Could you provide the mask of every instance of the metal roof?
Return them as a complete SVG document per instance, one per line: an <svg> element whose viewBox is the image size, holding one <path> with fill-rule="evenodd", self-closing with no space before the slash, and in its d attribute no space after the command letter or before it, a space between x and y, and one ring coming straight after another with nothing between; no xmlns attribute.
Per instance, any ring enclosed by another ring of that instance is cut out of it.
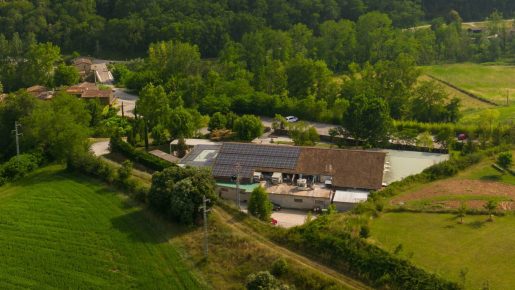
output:
<svg viewBox="0 0 515 290"><path fill-rule="evenodd" d="M221 145L198 145L194 147L192 151L185 156L179 163L182 164L195 167L208 167L212 166L216 159L220 151Z"/></svg>
<svg viewBox="0 0 515 290"><path fill-rule="evenodd" d="M344 203L358 203L366 201L368 198L369 192L367 191L355 190L336 190L334 195L333 202Z"/></svg>

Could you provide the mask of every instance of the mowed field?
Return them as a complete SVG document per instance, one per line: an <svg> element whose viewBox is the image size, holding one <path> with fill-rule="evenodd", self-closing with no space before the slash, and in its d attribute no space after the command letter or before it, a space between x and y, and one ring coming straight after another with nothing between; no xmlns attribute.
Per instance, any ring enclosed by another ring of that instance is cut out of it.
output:
<svg viewBox="0 0 515 290"><path fill-rule="evenodd" d="M467 91L492 101L501 105L506 105L506 97L509 91L515 104L515 66L489 65L466 63L454 64L423 67L423 72L448 82Z"/></svg>
<svg viewBox="0 0 515 290"><path fill-rule="evenodd" d="M487 216L468 216L464 218L464 224L458 224L458 219L452 214L407 213L386 213L371 223L371 241L391 252L401 244L403 248L398 255L411 261L423 268L456 282L463 283L463 276L459 274L462 270L465 274L466 289L484 289L483 286L489 285L489 289L515 289L515 216L496 217L494 222L486 222Z"/></svg>
<svg viewBox="0 0 515 290"><path fill-rule="evenodd" d="M51 166L38 171L17 184L0 187L0 289L199 289L206 288L192 271L183 253L170 240L173 236L182 235L181 231L173 226L165 223L139 207L133 205L127 199L97 182L85 177L78 177L67 173L59 166Z"/></svg>
<svg viewBox="0 0 515 290"><path fill-rule="evenodd" d="M427 75L422 76L420 80L430 79L428 75L438 78L464 90L491 101L499 105L497 107L470 97L442 83L440 83L449 94L451 96L459 97L462 102L462 109L463 115L460 124L469 125L477 124L481 119L481 113L486 109L491 109L499 112L499 122L504 123L515 122L515 66L493 65L463 63L461 64L455 64L439 65L422 67L422 71ZM509 102L507 106L506 99L509 93Z"/></svg>

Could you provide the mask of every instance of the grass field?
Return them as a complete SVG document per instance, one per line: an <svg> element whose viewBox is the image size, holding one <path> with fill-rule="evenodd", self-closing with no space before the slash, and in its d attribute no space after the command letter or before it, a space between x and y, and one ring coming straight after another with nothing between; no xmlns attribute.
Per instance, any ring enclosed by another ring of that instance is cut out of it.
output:
<svg viewBox="0 0 515 290"><path fill-rule="evenodd" d="M443 87L445 91L451 98L456 97L461 100L461 111L466 114L467 112L472 111L483 109L493 108L494 106L471 97L441 82L436 82ZM434 80L427 75L423 75L418 79L421 81L429 81Z"/></svg>
<svg viewBox="0 0 515 290"><path fill-rule="evenodd" d="M184 256L184 252L180 250L170 241L172 237L184 235L184 231L163 222L148 212L130 203L127 199L97 182L84 177L78 177L64 172L60 166L53 166L40 170L23 181L13 185L0 187L0 289L197 289L206 288L192 271Z"/></svg>
<svg viewBox="0 0 515 290"><path fill-rule="evenodd" d="M460 271L467 272L465 278L467 289L479 289L487 282L491 289L515 289L515 269L513 265L515 258L515 216L496 217L494 223L486 222L487 216L468 216L464 218L464 224L458 224L454 215L447 214L395 213L386 213L371 223L371 241L392 252L401 244L402 248L399 255L430 271L434 272L448 279L462 283L463 281Z"/></svg>
<svg viewBox="0 0 515 290"><path fill-rule="evenodd" d="M506 105L506 94L510 92L512 102L515 103L515 81L514 83L515 70L515 66L486 65L467 63L461 64L439 65L434 66L424 67L423 72L448 82L467 91L492 101L501 105Z"/></svg>

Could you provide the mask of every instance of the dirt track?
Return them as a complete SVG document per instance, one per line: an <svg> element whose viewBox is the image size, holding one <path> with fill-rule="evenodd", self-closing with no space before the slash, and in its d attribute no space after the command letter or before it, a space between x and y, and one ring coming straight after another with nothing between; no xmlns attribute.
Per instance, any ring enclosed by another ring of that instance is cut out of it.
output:
<svg viewBox="0 0 515 290"><path fill-rule="evenodd" d="M440 196L465 195L491 196L504 197L507 199L515 200L515 186L496 182L473 180L442 180L434 183L418 191L397 197L391 200L391 204L405 203L410 201L428 199ZM515 209L515 203L512 201L500 202L500 208L504 210L511 210ZM467 206L474 208L482 208L485 202L480 200L467 201ZM455 208L459 206L460 202L449 200L451 201L438 202L446 207Z"/></svg>
<svg viewBox="0 0 515 290"><path fill-rule="evenodd" d="M220 208L215 208L215 213L219 215L225 222L225 223L235 231L243 235L250 235L255 242L260 244L270 250L275 252L279 256L285 256L306 267L311 269L311 270L332 278L339 282L344 289L372 289L360 282L346 276L332 269L291 251L272 242L242 223L238 221L231 215L222 209Z"/></svg>

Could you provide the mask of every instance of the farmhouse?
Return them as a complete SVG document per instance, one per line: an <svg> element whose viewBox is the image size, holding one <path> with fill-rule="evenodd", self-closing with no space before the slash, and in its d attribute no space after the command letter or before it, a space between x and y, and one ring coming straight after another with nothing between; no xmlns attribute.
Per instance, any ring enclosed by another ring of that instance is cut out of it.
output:
<svg viewBox="0 0 515 290"><path fill-rule="evenodd" d="M73 60L73 66L78 70L82 80L86 80L91 73L91 69L92 63L91 59L83 57L80 57Z"/></svg>
<svg viewBox="0 0 515 290"><path fill-rule="evenodd" d="M328 149L286 146L238 143L224 143L221 147L214 162L212 174L219 183L219 193L222 198L237 199L237 192L234 187L234 179L238 178L243 187L240 193L240 201L246 201L249 197L249 190L256 186L263 186L268 191L271 201L284 207L310 210L316 208L326 208L332 203L335 196L335 191L340 191L339 196L345 195L348 190L358 190L362 192L367 192L382 188L384 166L386 154L382 152L375 152L356 150ZM341 202L343 207L348 207L349 199L338 199L334 202Z"/></svg>
<svg viewBox="0 0 515 290"><path fill-rule="evenodd" d="M49 100L53 98L53 96L54 92L43 86L39 85L35 85L26 89L28 93L42 100Z"/></svg>
<svg viewBox="0 0 515 290"><path fill-rule="evenodd" d="M87 82L83 82L83 83L69 87L66 92L72 95L74 95L83 99L98 99L102 104L107 105L111 105L113 101L114 96L112 90L102 90L98 88L96 84Z"/></svg>
<svg viewBox="0 0 515 290"><path fill-rule="evenodd" d="M95 83L107 84L111 84L114 80L114 78L112 74L108 69L105 63L101 63L99 64L95 64L91 65L91 71L92 69L94 75Z"/></svg>

